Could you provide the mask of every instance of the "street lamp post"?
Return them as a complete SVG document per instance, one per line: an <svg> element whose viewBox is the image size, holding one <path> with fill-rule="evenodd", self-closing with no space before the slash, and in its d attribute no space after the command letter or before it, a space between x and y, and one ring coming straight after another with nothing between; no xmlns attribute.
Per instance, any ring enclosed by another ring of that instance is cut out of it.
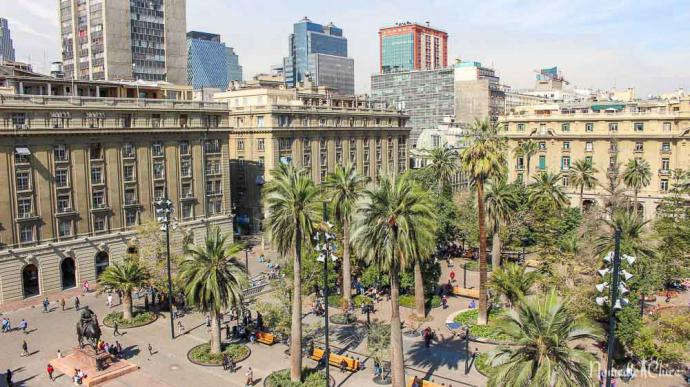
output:
<svg viewBox="0 0 690 387"><path fill-rule="evenodd" d="M467 262L466 260L463 264L463 288L467 288L466 282L467 276Z"/></svg>
<svg viewBox="0 0 690 387"><path fill-rule="evenodd" d="M171 226L171 215L174 210L172 201L169 200L167 196L167 187L165 198L159 200L155 203L157 208L156 210L158 221L162 224L160 230L165 231L166 239L167 267L168 293L168 303L170 314L170 320L171 338L175 339L174 325L173 302L172 280L171 275L171 265L170 242L169 230Z"/></svg>
<svg viewBox="0 0 690 387"><path fill-rule="evenodd" d="M335 260L338 258L332 253L336 250L334 242L336 236L329 232L332 226L328 221L328 215L327 202L323 201L323 216L324 228L322 232L317 232L313 238L316 243L315 249L319 254L317 260L323 262L324 267L323 272L324 320L325 333L324 342L325 347L323 357L325 361L326 386L328 386L330 381L329 366L330 351L329 342L329 321L328 298L328 263L329 259Z"/></svg>
<svg viewBox="0 0 690 387"><path fill-rule="evenodd" d="M248 245L245 249L245 266L247 271L247 275L249 278L249 271L248 256L250 249Z"/></svg>
<svg viewBox="0 0 690 387"><path fill-rule="evenodd" d="M469 326L466 327L465 342L465 351L466 355L465 362L465 374L468 374L470 370L469 360L470 358L469 350L470 334L470 330Z"/></svg>

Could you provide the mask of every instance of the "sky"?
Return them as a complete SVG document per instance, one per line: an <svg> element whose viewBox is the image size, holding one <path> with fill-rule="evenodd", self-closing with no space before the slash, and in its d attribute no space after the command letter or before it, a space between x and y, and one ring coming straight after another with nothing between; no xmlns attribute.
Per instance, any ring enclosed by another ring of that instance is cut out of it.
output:
<svg viewBox="0 0 690 387"><path fill-rule="evenodd" d="M636 88L638 97L681 89L690 90L690 3L686 0L388 0L349 0L345 1L307 0L187 0L187 29L219 33L227 45L234 47L244 68L245 79L262 72L269 72L271 65L281 63L288 50L288 38L293 24L305 16L318 23L332 22L343 29L348 41L349 56L355 60L355 85L357 94L370 91L370 76L379 69L378 28L400 22L430 22L431 26L449 33L449 64L456 59L481 61L483 65L495 68L502 82L516 88L530 88L534 82L534 70L557 65L571 85L584 88ZM0 17L8 18L18 60L31 62L38 71L46 71L51 61L61 59L57 9L59 0L0 0Z"/></svg>

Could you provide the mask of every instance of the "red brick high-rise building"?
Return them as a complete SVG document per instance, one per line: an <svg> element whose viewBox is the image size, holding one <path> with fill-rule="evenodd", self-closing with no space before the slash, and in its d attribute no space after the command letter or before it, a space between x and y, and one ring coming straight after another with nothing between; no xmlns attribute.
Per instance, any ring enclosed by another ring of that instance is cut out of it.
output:
<svg viewBox="0 0 690 387"><path fill-rule="evenodd" d="M406 22L379 29L380 47L380 69L381 73L397 71L426 70L442 68L447 66L447 43L448 37L447 32L431 28L427 22L425 26L415 23Z"/></svg>

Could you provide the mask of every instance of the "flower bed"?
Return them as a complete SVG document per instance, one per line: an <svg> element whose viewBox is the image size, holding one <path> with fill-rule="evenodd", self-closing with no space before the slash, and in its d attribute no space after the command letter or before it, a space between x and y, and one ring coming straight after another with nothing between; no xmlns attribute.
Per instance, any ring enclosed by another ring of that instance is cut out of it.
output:
<svg viewBox="0 0 690 387"><path fill-rule="evenodd" d="M410 308L416 308L415 300L415 296L413 295L404 294L400 296L399 305L403 307ZM426 308L436 308L441 306L441 299L438 295L434 295L429 298L427 296L425 304Z"/></svg>
<svg viewBox="0 0 690 387"><path fill-rule="evenodd" d="M353 314L336 314L329 317L329 321L334 324L339 325L347 325L355 323L357 320L355 315Z"/></svg>
<svg viewBox="0 0 690 387"><path fill-rule="evenodd" d="M459 314L454 318L454 322L464 325L469 326L470 330L470 336L473 337L484 338L492 340L504 341L509 338L502 334L496 328L495 324L499 317L507 311L504 309L491 308L489 315L489 320L487 325L477 325L478 309L470 309Z"/></svg>
<svg viewBox="0 0 690 387"><path fill-rule="evenodd" d="M240 362L248 358L251 353L250 349L246 345L238 344L229 344L225 343L221 345L221 353L215 354L210 354L210 343L206 343L194 347L190 349L187 355L188 359L194 364L208 366L218 366L222 365L223 354L227 354L232 358L235 363Z"/></svg>
<svg viewBox="0 0 690 387"><path fill-rule="evenodd" d="M157 320L158 316L154 313L149 311L135 311L133 314L133 319L129 320L124 320L122 312L113 312L105 316L103 320L103 324L108 327L114 327L114 323L116 320L119 328L134 328L144 326L152 323Z"/></svg>
<svg viewBox="0 0 690 387"><path fill-rule="evenodd" d="M276 371L268 375L264 380L264 387L324 387L326 380L325 372L311 369L304 369L302 373L303 382L292 382L290 379L290 372L289 368L284 370Z"/></svg>

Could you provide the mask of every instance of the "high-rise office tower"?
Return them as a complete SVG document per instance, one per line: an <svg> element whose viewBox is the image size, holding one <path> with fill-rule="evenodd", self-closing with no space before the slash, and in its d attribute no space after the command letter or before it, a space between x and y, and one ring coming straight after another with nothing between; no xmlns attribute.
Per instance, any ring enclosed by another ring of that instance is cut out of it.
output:
<svg viewBox="0 0 690 387"><path fill-rule="evenodd" d="M380 69L381 73L397 71L424 70L430 70L447 67L447 44L448 36L446 32L436 29L430 28L429 23L425 26L414 23L406 22L397 24L391 27L384 27L379 30L380 46Z"/></svg>
<svg viewBox="0 0 690 387"><path fill-rule="evenodd" d="M354 94L354 60L347 57L347 40L343 35L343 31L332 23L325 26L312 22L306 17L294 25L294 29L289 38L289 56L284 58L284 71L286 84L290 87L294 87L298 82L303 82L308 78L314 85L334 88L336 93L345 94Z"/></svg>
<svg viewBox="0 0 690 387"><path fill-rule="evenodd" d="M239 65L238 56L231 47L227 47L220 39L220 35L210 33L195 31L187 32L187 51L188 55L187 78L187 83L196 89L205 88L214 88L226 90L230 81L235 80L241 80L241 76L242 69Z"/></svg>
<svg viewBox="0 0 690 387"><path fill-rule="evenodd" d="M7 19L3 18L0 18L0 62L5 61L15 61L15 52L13 46L13 41L12 41Z"/></svg>
<svg viewBox="0 0 690 387"><path fill-rule="evenodd" d="M62 44L62 52L65 74L67 78L100 80L137 79L153 81L166 81L176 84L184 84L186 80L186 0L59 0L59 10Z"/></svg>

